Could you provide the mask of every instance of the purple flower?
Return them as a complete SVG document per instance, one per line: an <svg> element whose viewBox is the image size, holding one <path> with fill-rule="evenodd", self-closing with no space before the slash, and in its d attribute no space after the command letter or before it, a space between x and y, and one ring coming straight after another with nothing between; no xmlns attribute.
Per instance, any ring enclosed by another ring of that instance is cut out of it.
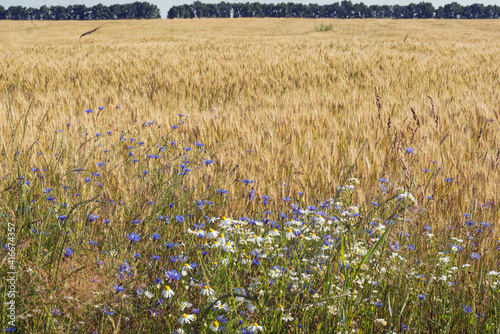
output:
<svg viewBox="0 0 500 334"><path fill-rule="evenodd" d="M133 232L129 233L131 234L126 234L126 236L130 241L131 243L136 242L140 240L140 235Z"/></svg>
<svg viewBox="0 0 500 334"><path fill-rule="evenodd" d="M166 271L165 275L167 280L179 280L183 277L175 270L169 270L171 271Z"/></svg>
<svg viewBox="0 0 500 334"><path fill-rule="evenodd" d="M99 215L95 214L89 214L88 219L91 222L95 222L99 217Z"/></svg>
<svg viewBox="0 0 500 334"><path fill-rule="evenodd" d="M113 287L117 293L119 292L123 292L125 289L124 290L123 286L117 284L116 283Z"/></svg>
<svg viewBox="0 0 500 334"><path fill-rule="evenodd" d="M478 260L479 260L479 259L481 255L475 252L474 251L471 255L471 258Z"/></svg>
<svg viewBox="0 0 500 334"><path fill-rule="evenodd" d="M66 257L70 257L72 256L74 252L73 252L72 248L68 247L66 247L65 250L66 251L62 254Z"/></svg>

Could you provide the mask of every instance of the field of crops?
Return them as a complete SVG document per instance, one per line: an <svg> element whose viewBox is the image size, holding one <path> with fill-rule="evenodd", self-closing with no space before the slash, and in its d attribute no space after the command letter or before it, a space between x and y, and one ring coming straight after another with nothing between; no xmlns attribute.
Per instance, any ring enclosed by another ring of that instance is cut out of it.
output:
<svg viewBox="0 0 500 334"><path fill-rule="evenodd" d="M0 22L0 219L1 331L72 333L205 333L223 331L230 333L499 333L500 325L500 22L493 20L198 19L177 20L62 22Z"/></svg>

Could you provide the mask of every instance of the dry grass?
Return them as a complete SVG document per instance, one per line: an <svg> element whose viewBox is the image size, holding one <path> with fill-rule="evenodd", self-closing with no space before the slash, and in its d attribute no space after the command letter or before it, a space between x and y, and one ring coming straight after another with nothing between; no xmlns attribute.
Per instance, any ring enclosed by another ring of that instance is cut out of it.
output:
<svg viewBox="0 0 500 334"><path fill-rule="evenodd" d="M0 88L2 103L0 119L7 119L8 99L15 120L22 116L32 102L25 143L31 143L42 115L48 111L41 136L49 136L69 122L92 135L97 124L87 121L84 109L106 106L97 119L100 128L107 124L113 130L131 129L131 120L154 120L166 126L178 122L178 113L190 116L190 131L179 129L187 143L202 139L208 147L217 147L214 159L217 166L230 170L237 164L236 176L256 180L256 188L274 197L285 195L278 184L292 179L290 191L305 190L308 196L319 197L340 183L366 140L354 175L371 184L379 177L412 178L418 186L430 181L426 191L416 194L419 203L440 190L446 176L455 179L445 200L451 208L434 219L448 221L486 201L498 201L500 146L500 49L498 21L388 20L204 19L192 20L105 22L99 30L81 39L79 35L98 26L95 22L0 22ZM1 122L2 144L9 140L11 131L7 122ZM410 146L416 150L409 166L402 159ZM333 24L333 31L314 32L319 23ZM421 168L429 168L431 161L438 161L432 177L423 173ZM4 158L0 168L2 176L10 172L11 165ZM33 165L41 163L34 157Z"/></svg>

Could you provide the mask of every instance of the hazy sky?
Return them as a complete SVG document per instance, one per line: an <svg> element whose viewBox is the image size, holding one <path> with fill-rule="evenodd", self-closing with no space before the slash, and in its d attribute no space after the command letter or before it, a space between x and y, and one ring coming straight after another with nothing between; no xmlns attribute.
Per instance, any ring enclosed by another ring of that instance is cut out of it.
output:
<svg viewBox="0 0 500 334"><path fill-rule="evenodd" d="M0 0L0 4L6 8L15 5L38 8L44 5L49 6L57 6L55 5L65 6L77 4L84 4L89 7L101 3L107 6L119 3L119 4L132 3L136 1L145 1L157 5L160 9L162 17L165 18L170 8L175 5L187 4L191 4L194 0L174 0L170 1L148 0L89 0L79 0L75 1L67 0ZM350 0L354 3L362 2L367 5L377 4L382 5L386 4L391 5L407 5L410 3L418 3L422 1L431 2L436 8L454 1L462 5L468 5L476 3L481 3L485 5L494 5L499 3L499 0L412 0L366 0L364 1ZM250 2L273 3L289 2L304 3L330 4L332 3L341 2L341 0L296 1L284 0L277 0L271 1L261 0L224 0L227 2ZM205 3L218 3L223 0L200 0Z"/></svg>

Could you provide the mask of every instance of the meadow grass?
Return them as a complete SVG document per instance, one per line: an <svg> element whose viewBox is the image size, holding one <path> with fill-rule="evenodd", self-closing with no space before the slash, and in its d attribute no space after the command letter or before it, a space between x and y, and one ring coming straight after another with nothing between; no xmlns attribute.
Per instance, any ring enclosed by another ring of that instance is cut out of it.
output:
<svg viewBox="0 0 500 334"><path fill-rule="evenodd" d="M3 278L16 269L16 325L20 332L149 332L305 333L372 333L391 332L496 333L500 332L499 272L500 98L500 23L496 21L244 19L204 19L196 20L73 22L0 22L0 90L2 98L0 113L2 260L2 328L9 330L9 287ZM80 39L80 35L99 26L97 31Z"/></svg>

